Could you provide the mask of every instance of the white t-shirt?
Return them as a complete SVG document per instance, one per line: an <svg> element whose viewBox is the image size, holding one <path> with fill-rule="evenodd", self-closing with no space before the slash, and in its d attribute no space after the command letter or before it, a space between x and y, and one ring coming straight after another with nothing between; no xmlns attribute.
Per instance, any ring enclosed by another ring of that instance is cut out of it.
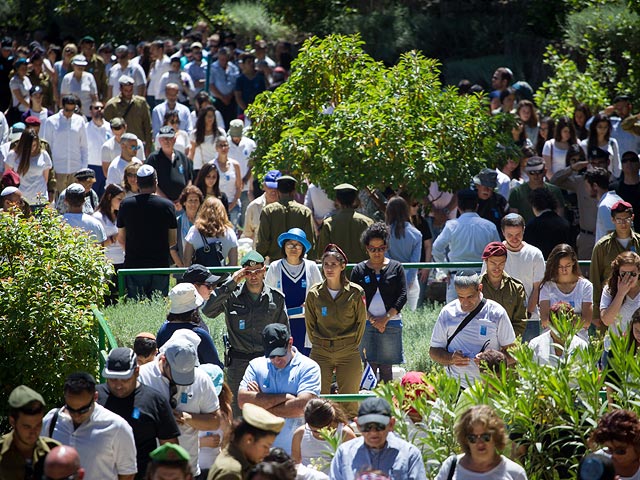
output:
<svg viewBox="0 0 640 480"><path fill-rule="evenodd" d="M533 357L536 362L541 365L546 365L557 366L559 359L564 358L567 354L570 355L579 348L588 348L588 343L583 339L575 335L570 343L568 352L564 352L559 358L556 354L550 331L547 331L534 338L528 343L533 352Z"/></svg>
<svg viewBox="0 0 640 480"><path fill-rule="evenodd" d="M134 156L130 162L125 161L121 156L117 156L119 157L114 158L109 166L106 179L106 185L112 184L123 185L124 174L125 168L133 163L137 163L142 164L142 163L139 159Z"/></svg>
<svg viewBox="0 0 640 480"><path fill-rule="evenodd" d="M515 342L515 334L511 322L505 309L497 302L487 299L485 305L478 313L454 338L448 348L448 352L461 351L463 355L471 359L469 365L465 366L450 365L446 367L449 375L460 379L461 385L465 388L474 383L480 376L479 368L473 360L477 354L484 350L491 349L498 350ZM461 310L459 300L456 299L443 307L435 324L431 339L431 347L446 348L448 340L456 330L458 326L469 313Z"/></svg>
<svg viewBox="0 0 640 480"><path fill-rule="evenodd" d="M487 472L480 473L471 471L465 468L460 464L460 460L464 455L456 455L458 459L453 477L453 480L527 480L527 475L523 467L504 456L501 456L501 462L493 469ZM435 480L447 480L454 456L451 456L444 461Z"/></svg>
<svg viewBox="0 0 640 480"><path fill-rule="evenodd" d="M21 184L20 189L25 200L31 205L37 205L48 201L47 186L47 182L44 177L44 171L52 168L52 162L48 153L44 150L36 156L31 157L29 169L26 173L20 175ZM20 160L15 151L10 150L5 160L6 165L17 172L18 167ZM41 200L37 201L40 195Z"/></svg>
<svg viewBox="0 0 640 480"><path fill-rule="evenodd" d="M212 413L219 410L219 402L210 377L196 366L194 384L187 386L177 386L177 392L174 398L178 401L176 410L191 413ZM139 374L140 382L157 390L168 399L170 395L169 380L163 376L159 368L157 359L140 367ZM199 448L198 431L186 424L179 424L180 433L179 444L186 449L190 456L190 462L194 476L198 476L201 472L198 463L198 452Z"/></svg>
<svg viewBox="0 0 640 480"><path fill-rule="evenodd" d="M75 77L73 71L65 75L62 81L61 88L61 95L74 94L79 98L82 104L82 114L88 117L91 115L90 108L92 101L92 96L97 96L98 92L96 82L94 76L88 72L83 72L79 82Z"/></svg>
<svg viewBox="0 0 640 480"><path fill-rule="evenodd" d="M555 139L551 139L546 141L543 147L543 156L551 156L551 174L554 174L560 170L566 168L566 158L567 150L559 148L555 145Z"/></svg>
<svg viewBox="0 0 640 480"><path fill-rule="evenodd" d="M215 146L215 135L205 135L204 142L198 145L195 145L193 155L193 170L200 170L205 163L208 163L216 160L218 156ZM190 142L196 143L195 129L190 133ZM225 136L225 131L219 128L219 135Z"/></svg>
<svg viewBox="0 0 640 480"><path fill-rule="evenodd" d="M619 334L624 334L627 330L633 314L640 306L640 293L638 293L634 299L627 294L624 299L618 315L616 317L614 324L608 326L610 330L615 331ZM609 307L613 300L608 285L606 285L603 290L600 303L600 310L601 312Z"/></svg>
<svg viewBox="0 0 640 480"><path fill-rule="evenodd" d="M540 292L539 301L549 300L551 306L558 302L566 302L573 308L576 315L581 315L583 303L593 303L593 286L590 281L582 277L580 277L574 289L569 293L564 293L560 291L556 283L552 281L548 281L541 287Z"/></svg>
<svg viewBox="0 0 640 480"><path fill-rule="evenodd" d="M233 248L237 248L238 246L237 237L233 229L228 227L225 231L224 237L206 237L208 243L214 240L220 241L222 247L222 252L225 264L226 264L229 252ZM195 226L192 226L186 234L185 241L191 244L195 250L204 247L202 236Z"/></svg>
<svg viewBox="0 0 640 480"><path fill-rule="evenodd" d="M146 86L146 76L144 70L141 66L130 61L127 66L123 69L119 63L115 63L111 68L108 82L112 89L112 97L119 96L120 92L119 78L123 75L128 75L134 79L134 93L138 92L138 87L142 86Z"/></svg>
<svg viewBox="0 0 640 480"><path fill-rule="evenodd" d="M242 177L245 177L249 170L249 159L257 147L256 142L247 137L243 136L237 146L230 136L228 136L229 150L228 156L239 162ZM247 182L243 184L243 191L249 191L249 183Z"/></svg>
<svg viewBox="0 0 640 480"><path fill-rule="evenodd" d="M237 192L236 183L236 178L237 178L235 166L235 162L229 157L226 164L227 170L223 172L217 160L214 162L220 173L220 177L219 184L220 191L226 194L229 202L231 203L235 197Z"/></svg>
<svg viewBox="0 0 640 480"><path fill-rule="evenodd" d="M124 263L124 250L120 243L117 241L114 243L108 243L105 247L105 256L115 265L119 265ZM104 229L107 236L108 237L118 234L118 229L116 225L99 211L93 212L93 217L102 223Z"/></svg>
<svg viewBox="0 0 640 480"><path fill-rule="evenodd" d="M120 157L121 153L121 147L120 143L116 141L116 137L114 136L105 141L101 149L101 161L104 165L106 163L110 164L115 157ZM139 138L137 143L139 148L136 152L135 157L139 159L142 163L145 159L144 146L141 140Z"/></svg>
<svg viewBox="0 0 640 480"><path fill-rule="evenodd" d="M87 123L86 129L88 148L88 165L99 166L102 164L102 147L107 140L113 136L109 122L104 121L102 126L98 127L93 120Z"/></svg>
<svg viewBox="0 0 640 480"><path fill-rule="evenodd" d="M98 243L103 243L107 237L103 226L101 222L92 216L84 213L65 213L63 216L64 220L71 226L76 228L80 228L84 230Z"/></svg>
<svg viewBox="0 0 640 480"><path fill-rule="evenodd" d="M542 252L537 247L523 242L523 248L518 252L507 251L507 259L504 271L514 278L518 279L523 283L528 301L533 289L533 284L540 282L543 278L545 270L545 261Z"/></svg>
<svg viewBox="0 0 640 480"><path fill-rule="evenodd" d="M607 143L606 148L601 146L600 148L608 151L611 155L611 159L609 164L608 169L612 174L616 178L620 176L621 172L621 161L618 143L615 138L610 138L609 142ZM588 159L589 154L587 150L588 142L588 138L583 140L579 143Z"/></svg>

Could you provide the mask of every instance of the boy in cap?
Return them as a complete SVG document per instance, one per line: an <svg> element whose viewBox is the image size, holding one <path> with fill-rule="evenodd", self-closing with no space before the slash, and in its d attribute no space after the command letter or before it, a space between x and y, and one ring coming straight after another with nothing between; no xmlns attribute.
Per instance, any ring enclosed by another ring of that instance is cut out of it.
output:
<svg viewBox="0 0 640 480"><path fill-rule="evenodd" d="M500 222L503 216L507 213L508 205L507 200L500 194L495 191L498 186L498 175L496 169L483 168L477 175L473 177L473 184L478 196L478 203L477 212L479 216L495 224L498 232L500 228Z"/></svg>
<svg viewBox="0 0 640 480"><path fill-rule="evenodd" d="M72 183L65 191L65 203L67 207L67 213L64 213L63 217L67 223L73 227L80 228L84 230L92 236L95 242L102 245L106 241L107 237L102 223L93 216L83 213L82 209L85 203L86 194L85 187L77 183Z"/></svg>
<svg viewBox="0 0 640 480"><path fill-rule="evenodd" d="M527 159L525 171L529 178L527 182L517 186L511 191L508 200L510 213L518 213L524 218L526 223L535 217L529 199L530 191L540 188L545 188L551 191L558 202L558 207L557 211L558 215L563 216L563 210L564 200L561 189L550 183L545 182L546 172L544 161L541 157L534 156Z"/></svg>
<svg viewBox="0 0 640 480"><path fill-rule="evenodd" d="M482 259L485 264L486 270L481 276L482 290L484 297L495 301L504 307L510 319L516 335L522 336L526 327L527 312L526 305L526 296L523 284L518 280L510 276L504 271L507 260L507 247L501 242L491 242L485 248L482 255Z"/></svg>
<svg viewBox="0 0 640 480"><path fill-rule="evenodd" d="M190 480L193 478L190 467L190 457L188 452L181 446L171 443L167 443L157 448L150 453L150 463L146 478L150 480L165 480L170 478L172 480Z"/></svg>
<svg viewBox="0 0 640 480"><path fill-rule="evenodd" d="M132 428L135 440L138 471L135 478L143 479L147 470L150 452L155 449L158 441L162 444L169 443L177 443L180 433L170 405L168 399L156 390L138 382L139 370L136 355L131 348L114 348L109 354L102 375L106 379L106 383L97 385L98 403L126 420Z"/></svg>
<svg viewBox="0 0 640 480"><path fill-rule="evenodd" d="M0 438L0 478L4 480L21 480L27 478L40 479L43 473L43 466L45 458L50 451L60 443L44 436L39 436L44 412L45 401L39 393L24 385L20 385L11 391L8 401L9 407L9 423L12 428L10 432Z"/></svg>
<svg viewBox="0 0 640 480"><path fill-rule="evenodd" d="M391 406L385 399L378 397L365 399L360 405L356 421L362 436L340 445L331 463L330 476L331 480L354 480L361 470L372 467L372 455L375 455L375 468L387 475L408 480L421 480L427 478L424 463L419 449L413 445L403 440L393 433L395 422L391 412Z"/></svg>
<svg viewBox="0 0 640 480"><path fill-rule="evenodd" d="M265 274L264 257L255 251L250 251L241 260L242 269L235 271L227 281L216 289L204 306L202 311L207 317L214 318L224 311L228 335L228 349L225 355L225 363L227 367L227 382L236 400L238 393L238 388L248 365L251 360L264 355L264 350L260 349L262 342L262 331L269 324L278 323L289 326L284 297L281 293L265 284L264 280ZM237 401L233 401L234 415L238 415L240 411L237 406ZM243 285L238 285L242 280L246 280Z"/></svg>
<svg viewBox="0 0 640 480"><path fill-rule="evenodd" d="M139 332L134 339L133 349L136 354L138 366L141 366L154 360L154 359L158 352L158 349L155 335L149 332Z"/></svg>
<svg viewBox="0 0 640 480"><path fill-rule="evenodd" d="M315 230L314 232L312 214L310 209L294 200L295 191L297 180L290 176L286 175L280 177L276 180L279 197L278 201L264 207L260 217L260 224L255 245L256 251L271 261L280 259L283 255L277 241L279 235L294 227L302 229L305 233L306 237L312 244L311 252L307 252L310 258L314 258Z"/></svg>
<svg viewBox="0 0 640 480"><path fill-rule="evenodd" d="M227 274L215 275L210 272L207 267L200 264L191 264L184 273L179 283L190 283L194 285L197 291L204 300L207 301L211 295L213 289L221 283L227 278ZM208 331L208 327L204 329Z"/></svg>
<svg viewBox="0 0 640 480"><path fill-rule="evenodd" d="M140 367L139 374L140 382L153 388L160 392L164 398L168 399L181 432L180 443L190 455L192 473L196 477L201 473L198 464L198 431L203 430L208 431L215 430L220 427L222 417L219 406L219 402L212 382L207 374L196 366L198 362L197 355L197 348L190 339L182 335L177 331L161 349L159 354L154 361Z"/></svg>
<svg viewBox="0 0 640 480"><path fill-rule="evenodd" d="M85 195L84 202L82 206L82 212L88 215L92 215L97 208L99 203L98 197L96 193L92 188L96 181L95 176L95 172L90 168L83 168L74 173L75 183L83 186ZM67 193L67 188L60 193L60 194L56 202L56 209L61 214L66 214L69 210L65 200Z"/></svg>
<svg viewBox="0 0 640 480"><path fill-rule="evenodd" d="M318 364L298 351L293 345L293 340L286 325L275 323L266 326L262 333L264 356L251 360L246 370L238 391L238 404L241 408L247 403L258 405L275 415L285 418L285 425L271 446L283 448L290 456L291 452L293 434L298 427L304 424L304 409L308 401L318 396L321 390L320 377L320 368Z"/></svg>
<svg viewBox="0 0 640 480"><path fill-rule="evenodd" d="M351 184L343 183L334 187L337 211L323 221L320 227L318 239L317 251L322 253L327 245L333 243L339 245L352 263L358 263L369 258L360 239L363 232L374 222L371 218L356 211L358 204L358 189Z"/></svg>

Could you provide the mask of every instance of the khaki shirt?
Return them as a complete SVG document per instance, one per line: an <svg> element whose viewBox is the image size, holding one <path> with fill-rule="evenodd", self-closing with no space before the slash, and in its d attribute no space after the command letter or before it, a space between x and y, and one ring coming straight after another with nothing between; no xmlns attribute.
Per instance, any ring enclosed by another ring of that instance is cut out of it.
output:
<svg viewBox="0 0 640 480"><path fill-rule="evenodd" d="M131 102L127 102L120 96L112 98L106 103L104 110L104 116L105 120L109 121L117 117L123 117L127 124L127 132L135 134L145 145L145 151L148 156L153 149L150 109L144 97L133 95ZM130 103L133 103L126 116L124 115Z"/></svg>
<svg viewBox="0 0 640 480"><path fill-rule="evenodd" d="M238 288L234 280L230 280L216 289L203 307L203 313L210 318L214 318L224 311L226 324L231 347L237 352L247 354L256 354L260 356L264 354L264 349L262 341L262 332L265 326L274 323L281 323L289 326L284 297L280 292L264 284L258 299L254 301L245 284Z"/></svg>
<svg viewBox="0 0 640 480"><path fill-rule="evenodd" d="M317 249L318 257L321 257L325 247L331 243L337 244L345 253L350 263L357 263L369 259L366 251L360 240L362 234L368 227L374 223L372 219L358 212L351 208L341 208L334 214L324 220L320 228Z"/></svg>
<svg viewBox="0 0 640 480"><path fill-rule="evenodd" d="M13 431L0 438L0 479L5 480L21 480L28 479L41 480L43 473L43 467L45 458L49 451L55 447L60 445L60 443L47 437L38 437L34 450L31 464L33 471L33 475L28 475L25 469L26 465L25 458L18 451L13 444Z"/></svg>
<svg viewBox="0 0 640 480"><path fill-rule="evenodd" d="M244 456L240 450L232 444L222 450L216 459L209 472L207 480L245 480L254 464L250 463L248 459Z"/></svg>
<svg viewBox="0 0 640 480"><path fill-rule="evenodd" d="M313 254L314 251L315 237L312 214L309 208L291 199L286 198L265 206L262 211L260 217L260 223L257 235L255 248L259 253L265 257L269 257L270 261L281 259L282 255L281 249L277 242L278 236L283 233L294 227L300 228L305 232L307 239L312 245L311 251L307 252L308 258L316 258Z"/></svg>
<svg viewBox="0 0 640 480"><path fill-rule="evenodd" d="M310 288L306 298L305 311L305 321L308 334L314 349L319 342L353 340L353 344L357 347L362 339L367 321L367 310L364 290L357 284L348 282L338 294L334 300L325 281L315 285Z"/></svg>
<svg viewBox="0 0 640 480"><path fill-rule="evenodd" d="M518 280L503 272L502 279L500 285L497 289L493 288L486 272L481 276L482 292L485 297L498 303L506 310L515 332L516 336L522 336L526 328L527 311L526 306L527 306L526 295L523 284Z"/></svg>

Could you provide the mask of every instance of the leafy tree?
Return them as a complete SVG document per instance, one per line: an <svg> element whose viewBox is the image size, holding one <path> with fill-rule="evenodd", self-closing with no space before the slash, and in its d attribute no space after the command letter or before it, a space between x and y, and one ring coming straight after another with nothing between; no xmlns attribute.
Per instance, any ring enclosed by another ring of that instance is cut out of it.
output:
<svg viewBox="0 0 640 480"><path fill-rule="evenodd" d="M535 95L536 103L543 112L556 118L563 115L572 116L575 106L581 102L587 104L592 111L597 111L609 103L606 89L588 72L581 72L574 61L563 55L559 54L554 47L549 46L545 55L545 63L554 69L554 74L549 80L545 81Z"/></svg>
<svg viewBox="0 0 640 480"><path fill-rule="evenodd" d="M6 399L13 388L21 384L27 384L43 395L48 404L57 404L61 396L64 378L69 373L80 369L97 375L98 360L95 333L96 324L90 309L91 303L101 305L104 294L108 292L107 279L113 269L101 250L86 234L63 223L60 216L46 208L39 216L28 219L0 211L0 334L2 345L0 352L0 364L4 366L0 374L0 396ZM8 405L3 401L0 405L0 418L6 419Z"/></svg>
<svg viewBox="0 0 640 480"><path fill-rule="evenodd" d="M454 88L444 88L439 79L438 63L414 51L404 54L396 66L388 68L363 52L363 43L358 36L331 35L323 39L313 38L305 42L294 63L290 80L274 91L261 94L247 112L254 122L252 134L258 143L256 154L257 171L265 172L271 168L278 168L301 178L305 176L322 186L348 182L361 187L402 186L414 195L424 195L432 181L437 181L443 189L456 190L468 186L471 176L487 165L495 164L495 148L498 143L511 144L509 128L512 116L489 116L484 98L474 96L458 96Z"/></svg>

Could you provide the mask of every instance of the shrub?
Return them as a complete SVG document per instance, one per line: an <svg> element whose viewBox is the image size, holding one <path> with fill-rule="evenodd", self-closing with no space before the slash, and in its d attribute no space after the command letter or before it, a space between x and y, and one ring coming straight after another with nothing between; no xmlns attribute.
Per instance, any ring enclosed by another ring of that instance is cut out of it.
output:
<svg viewBox="0 0 640 480"><path fill-rule="evenodd" d="M95 323L90 307L91 303L101 306L104 294L108 292L108 284L105 280L113 269L101 250L86 234L65 224L57 213L47 208L37 217L27 218L0 211L0 303L0 336L3 340L0 349L0 364L4 366L0 374L0 396L6 399L13 388L24 383L42 394L49 405L57 404L61 396L64 378L69 373L80 369L97 375L98 364L97 347L95 339ZM0 418L6 419L6 402L0 402Z"/></svg>

